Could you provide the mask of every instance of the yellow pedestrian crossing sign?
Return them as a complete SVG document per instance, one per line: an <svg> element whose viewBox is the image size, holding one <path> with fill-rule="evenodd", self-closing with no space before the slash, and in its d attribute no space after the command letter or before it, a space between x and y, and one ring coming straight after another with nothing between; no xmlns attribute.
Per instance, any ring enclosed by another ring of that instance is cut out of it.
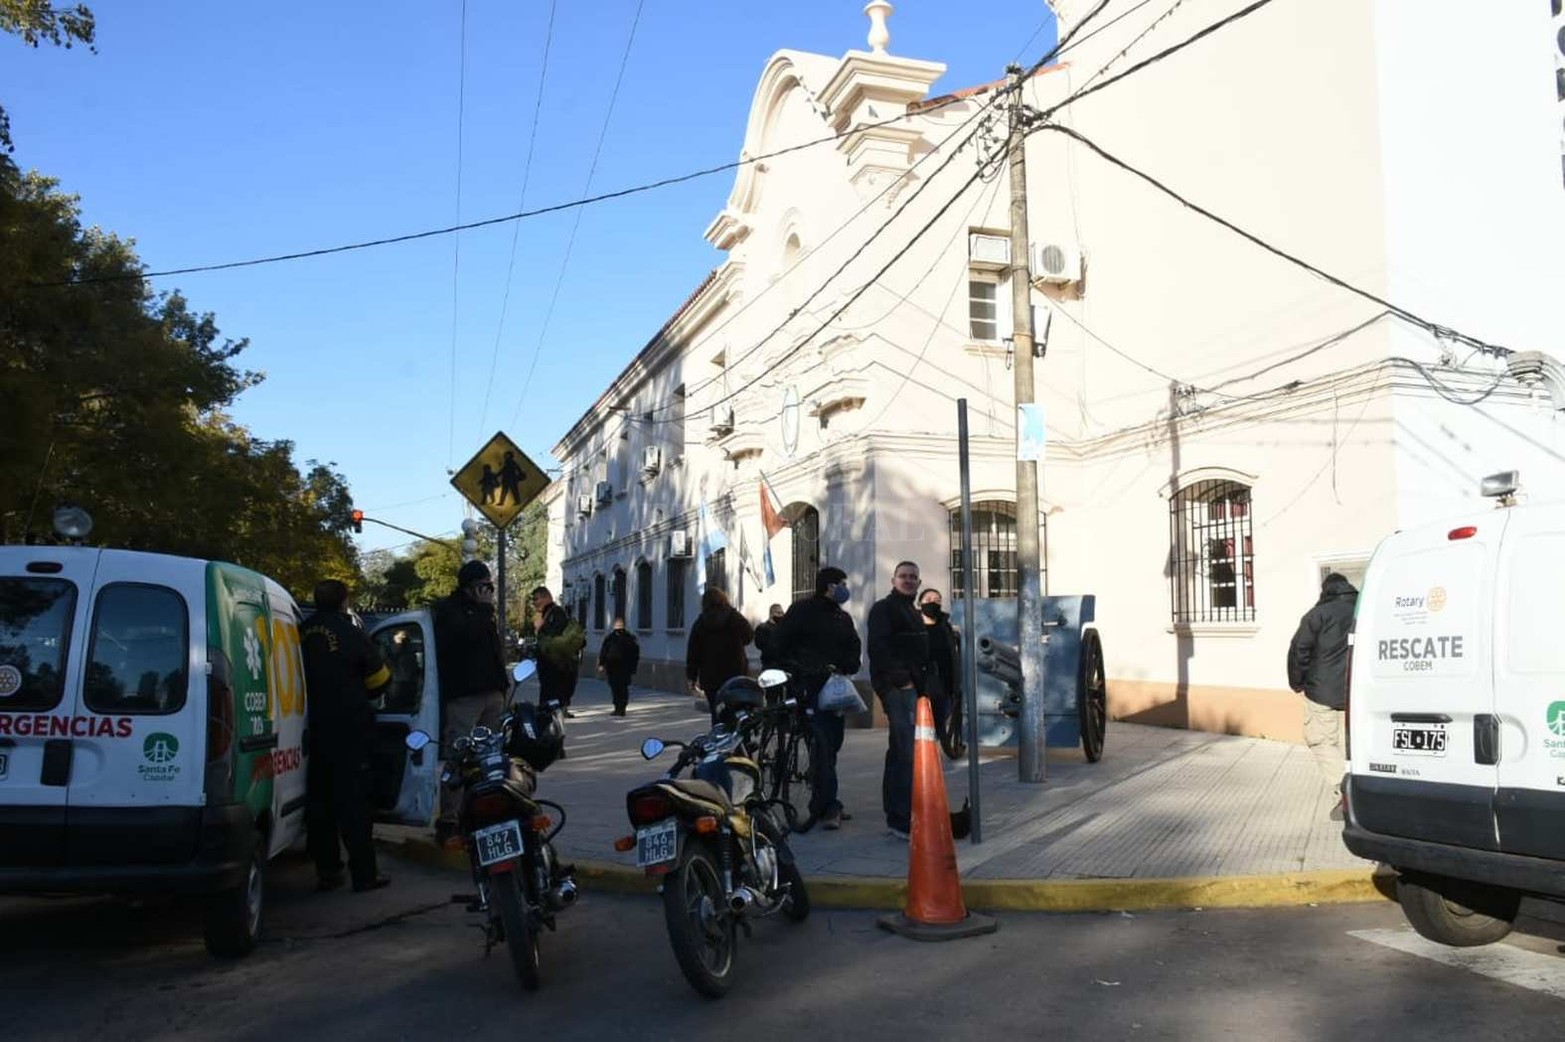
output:
<svg viewBox="0 0 1565 1042"><path fill-rule="evenodd" d="M547 486L550 480L504 432L497 432L474 457L452 477L451 484L495 526L504 530Z"/></svg>

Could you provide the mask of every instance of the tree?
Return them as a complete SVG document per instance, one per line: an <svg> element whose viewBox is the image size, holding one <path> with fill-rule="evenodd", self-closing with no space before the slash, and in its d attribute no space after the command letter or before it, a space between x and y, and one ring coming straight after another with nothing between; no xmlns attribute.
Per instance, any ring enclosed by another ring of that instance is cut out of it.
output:
<svg viewBox="0 0 1565 1042"><path fill-rule="evenodd" d="M50 0L0 0L0 31L19 36L24 44L36 48L43 42L69 49L79 42L95 53L95 18L84 4L56 9ZM9 153L12 149L8 117L4 108L0 105L0 152Z"/></svg>

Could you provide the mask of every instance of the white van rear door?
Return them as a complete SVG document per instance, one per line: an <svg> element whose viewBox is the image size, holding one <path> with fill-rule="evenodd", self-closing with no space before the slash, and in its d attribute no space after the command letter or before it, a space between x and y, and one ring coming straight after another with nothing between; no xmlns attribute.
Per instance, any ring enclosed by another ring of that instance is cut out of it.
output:
<svg viewBox="0 0 1565 1042"><path fill-rule="evenodd" d="M1482 742L1494 724L1491 637L1497 565L1507 514L1494 510L1457 523L1400 533L1386 540L1371 563L1357 610L1350 723L1353 814L1361 826L1375 832L1481 849L1497 849L1493 802L1498 779L1495 759Z"/></svg>
<svg viewBox="0 0 1565 1042"><path fill-rule="evenodd" d="M439 741L440 713L432 618L425 610L400 614L375 624L370 635L393 677L379 703L371 757L373 802L377 821L426 826L433 822L437 801L440 754L435 743L418 752L410 752L404 742L411 731L420 730Z"/></svg>
<svg viewBox="0 0 1565 1042"><path fill-rule="evenodd" d="M1500 558L1501 592L1497 600L1495 685L1498 719L1498 786L1496 814L1502 852L1565 860L1565 624L1565 506L1542 506L1513 509Z"/></svg>

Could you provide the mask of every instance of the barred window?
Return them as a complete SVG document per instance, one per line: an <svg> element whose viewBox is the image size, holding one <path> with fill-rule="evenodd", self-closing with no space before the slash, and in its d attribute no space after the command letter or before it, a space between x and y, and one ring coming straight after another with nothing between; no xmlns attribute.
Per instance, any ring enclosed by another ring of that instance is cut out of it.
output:
<svg viewBox="0 0 1565 1042"><path fill-rule="evenodd" d="M653 614L652 563L644 560L637 564L636 583L637 609L636 629L649 630L653 624L652 618Z"/></svg>
<svg viewBox="0 0 1565 1042"><path fill-rule="evenodd" d="M790 521L791 559L791 598L795 601L812 596L815 591L817 574L822 565L820 557L820 515L814 507L803 507Z"/></svg>
<svg viewBox="0 0 1565 1042"><path fill-rule="evenodd" d="M667 563L666 620L666 629L682 629L685 625L685 596L689 558L670 558Z"/></svg>
<svg viewBox="0 0 1565 1042"><path fill-rule="evenodd" d="M603 573L598 573L594 576L593 591L593 628L602 631L605 627L606 601L606 582Z"/></svg>
<svg viewBox="0 0 1565 1042"><path fill-rule="evenodd" d="M627 573L623 567L616 566L613 572L612 585L611 583L613 609L611 619L627 619Z"/></svg>
<svg viewBox="0 0 1565 1042"><path fill-rule="evenodd" d="M1217 479L1194 482L1170 498L1171 549L1170 566L1171 613L1174 623L1243 622L1255 620L1254 566L1250 488L1238 482Z"/></svg>
<svg viewBox="0 0 1565 1042"><path fill-rule="evenodd" d="M972 504L975 597L1017 597L1017 533L1015 504L1003 501L980 501ZM962 574L962 528L961 509L950 510L949 519L950 543L950 574L949 587L952 597L964 597Z"/></svg>

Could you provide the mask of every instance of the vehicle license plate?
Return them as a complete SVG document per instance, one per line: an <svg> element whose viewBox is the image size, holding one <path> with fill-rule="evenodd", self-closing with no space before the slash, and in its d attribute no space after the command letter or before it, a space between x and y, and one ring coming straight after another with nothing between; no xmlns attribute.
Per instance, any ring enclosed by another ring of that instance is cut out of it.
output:
<svg viewBox="0 0 1565 1042"><path fill-rule="evenodd" d="M473 835L479 865L485 867L498 862L517 858L523 853L523 840L519 822L514 820L475 831Z"/></svg>
<svg viewBox="0 0 1565 1042"><path fill-rule="evenodd" d="M1393 748L1396 752L1435 756L1445 756L1447 748L1447 730L1443 724L1403 724L1393 728Z"/></svg>
<svg viewBox="0 0 1565 1042"><path fill-rule="evenodd" d="M671 818L661 823L637 830L637 863L640 868L673 860L677 857L677 822Z"/></svg>

